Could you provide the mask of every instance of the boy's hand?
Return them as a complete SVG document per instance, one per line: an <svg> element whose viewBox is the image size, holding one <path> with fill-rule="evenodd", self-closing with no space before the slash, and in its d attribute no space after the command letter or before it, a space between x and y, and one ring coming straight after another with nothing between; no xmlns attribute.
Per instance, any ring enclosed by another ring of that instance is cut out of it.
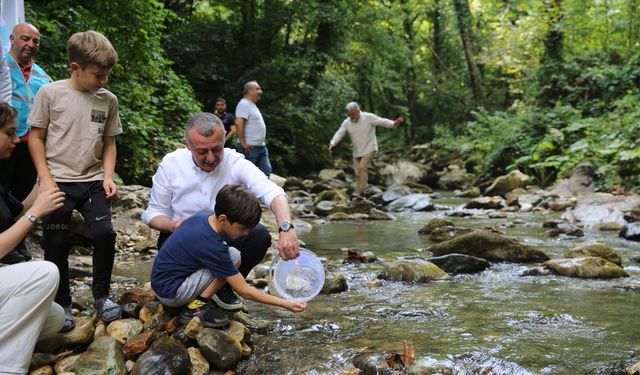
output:
<svg viewBox="0 0 640 375"><path fill-rule="evenodd" d="M104 179L103 186L106 194L106 198L109 199L113 199L117 198L118 187L117 186L113 180L108 180Z"/></svg>
<svg viewBox="0 0 640 375"><path fill-rule="evenodd" d="M39 194L52 189L55 188L57 189L58 187L54 180L50 178L48 179L45 178L41 179L39 184L38 191Z"/></svg>
<svg viewBox="0 0 640 375"><path fill-rule="evenodd" d="M294 301L287 300L287 303L284 307L293 312L303 312L306 308L307 304L306 302L302 302Z"/></svg>

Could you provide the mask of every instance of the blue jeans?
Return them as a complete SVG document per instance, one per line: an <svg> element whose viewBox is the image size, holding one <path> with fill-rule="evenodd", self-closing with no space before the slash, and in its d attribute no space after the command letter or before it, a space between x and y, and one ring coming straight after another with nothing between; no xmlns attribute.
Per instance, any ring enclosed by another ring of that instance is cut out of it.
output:
<svg viewBox="0 0 640 375"><path fill-rule="evenodd" d="M268 177L272 171L272 167L269 159L269 155L267 145L263 146L251 146L251 150L249 154L244 157L255 165ZM239 147L239 152L244 153L242 147Z"/></svg>

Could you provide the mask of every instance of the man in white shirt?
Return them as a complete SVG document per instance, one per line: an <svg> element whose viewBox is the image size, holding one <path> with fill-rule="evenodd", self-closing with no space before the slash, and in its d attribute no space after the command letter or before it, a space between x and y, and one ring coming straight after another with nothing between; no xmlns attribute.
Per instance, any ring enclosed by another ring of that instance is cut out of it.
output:
<svg viewBox="0 0 640 375"><path fill-rule="evenodd" d="M250 81L245 84L243 97L236 107L236 130L240 144L239 152L243 152L246 158L258 167L265 175L269 176L272 170L269 158L268 149L265 142L266 134L266 125L261 113L256 104L261 99L262 91L260 85L255 81Z"/></svg>
<svg viewBox="0 0 640 375"><path fill-rule="evenodd" d="M330 141L328 148L330 153L335 146L344 136L348 132L351 138L353 150L353 165L356 176L356 191L361 191L368 185L368 168L371 162L376 156L378 149L375 127L380 126L390 128L396 128L405 121L403 117L399 117L395 120L391 120L379 117L374 114L361 111L357 102L351 102L346 105L345 109L348 115Z"/></svg>
<svg viewBox="0 0 640 375"><path fill-rule="evenodd" d="M166 155L160 164L154 177L149 204L142 216L142 221L151 227L161 232L158 242L158 248L185 219L201 211L214 213L216 195L221 188L228 184L242 184L254 193L275 215L279 229L278 247L280 257L286 260L296 258L299 254L299 243L291 221L291 216L285 192L268 178L257 168L240 154L233 150L224 148L225 132L223 124L218 117L210 113L200 113L189 119L186 125L185 138L186 148L179 149ZM271 237L265 226L259 224L246 236L235 239L225 238L228 245L237 248L241 253L240 272L245 278L253 267L261 262L271 244ZM220 307L230 310L242 309L242 304L231 288L227 285L212 298Z"/></svg>

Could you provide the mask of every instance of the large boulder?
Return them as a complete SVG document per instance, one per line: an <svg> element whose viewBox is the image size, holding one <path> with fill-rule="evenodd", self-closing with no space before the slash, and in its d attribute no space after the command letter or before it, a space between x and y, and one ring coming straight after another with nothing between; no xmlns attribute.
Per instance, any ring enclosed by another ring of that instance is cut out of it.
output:
<svg viewBox="0 0 640 375"><path fill-rule="evenodd" d="M628 240L635 241L640 241L640 222L636 222L632 223L629 223L625 225L622 229L619 234L619 236Z"/></svg>
<svg viewBox="0 0 640 375"><path fill-rule="evenodd" d="M420 259L408 259L389 262L385 264L385 267L381 277L388 280L413 282L422 283L437 280L445 280L451 278L448 274L433 263Z"/></svg>
<svg viewBox="0 0 640 375"><path fill-rule="evenodd" d="M629 275L625 272L623 268L609 261L599 257L583 257L579 258L562 258L552 259L544 263L545 266L561 276L583 278L611 278L628 277Z"/></svg>
<svg viewBox="0 0 640 375"><path fill-rule="evenodd" d="M491 261L518 262L541 262L550 259L545 253L531 246L522 244L508 237L490 231L480 230L468 234L464 234L447 241L436 244L428 248L435 256L457 253L475 256Z"/></svg>
<svg viewBox="0 0 640 375"><path fill-rule="evenodd" d="M481 272L490 267L490 263L485 259L462 254L448 254L443 256L427 258L427 261L435 264L449 274L464 274Z"/></svg>
<svg viewBox="0 0 640 375"><path fill-rule="evenodd" d="M387 207L387 211L391 212L414 211L430 211L434 210L434 205L429 195L425 194L411 194L398 199L390 203Z"/></svg>
<svg viewBox="0 0 640 375"><path fill-rule="evenodd" d="M622 266L622 261L620 256L617 252L607 245L603 243L596 242L594 243L583 245L566 252L564 256L567 258L594 257L599 257L607 260L619 266Z"/></svg>
<svg viewBox="0 0 640 375"><path fill-rule="evenodd" d="M242 355L242 347L241 343L223 331L210 328L205 328L198 334L196 338L202 354L211 364L222 370L229 370L234 369L241 359Z"/></svg>
<svg viewBox="0 0 640 375"><path fill-rule="evenodd" d="M566 176L557 181L550 190L550 193L561 197L572 196L582 196L591 194L595 192L594 175L594 167L589 163L585 162L577 165L568 176Z"/></svg>
<svg viewBox="0 0 640 375"><path fill-rule="evenodd" d="M438 186L445 190L452 190L459 189L463 190L467 188L472 185L473 180L473 176L469 175L465 169L461 168L457 165L449 165L445 170L441 172L438 181Z"/></svg>
<svg viewBox="0 0 640 375"><path fill-rule="evenodd" d="M402 160L392 164L386 164L380 171L380 178L384 180L385 185L402 184L406 182L418 182L422 180L426 171L422 165L410 161Z"/></svg>
<svg viewBox="0 0 640 375"><path fill-rule="evenodd" d="M125 358L123 353L121 344L116 340L107 336L103 336L94 340L84 353L80 356L76 365L76 375L127 375L127 370L125 364Z"/></svg>
<svg viewBox="0 0 640 375"><path fill-rule="evenodd" d="M592 227L609 223L616 223L623 226L627 223L624 217L626 212L632 210L635 206L640 205L640 196L636 195L627 196L608 194L610 193L596 193L581 197L579 200L577 206L572 210L565 213L562 217L569 221L578 222L587 227Z"/></svg>
<svg viewBox="0 0 640 375"><path fill-rule="evenodd" d="M186 348L179 342L168 337L161 337L153 343L149 349L139 357L131 371L131 375L163 374L184 375L190 375L191 360Z"/></svg>
<svg viewBox="0 0 640 375"><path fill-rule="evenodd" d="M496 178L492 184L485 190L484 195L489 196L499 195L500 196L505 197L507 193L515 189L520 188L525 188L530 182L530 178L528 175L524 174L518 170L514 170L508 174Z"/></svg>

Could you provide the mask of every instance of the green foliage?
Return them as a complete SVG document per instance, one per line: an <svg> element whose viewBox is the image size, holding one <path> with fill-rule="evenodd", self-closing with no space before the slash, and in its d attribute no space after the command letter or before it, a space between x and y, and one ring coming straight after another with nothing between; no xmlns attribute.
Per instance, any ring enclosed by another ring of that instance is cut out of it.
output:
<svg viewBox="0 0 640 375"><path fill-rule="evenodd" d="M107 88L119 98L123 134L117 137L118 159L116 170L126 183L139 183L148 184L160 158L167 152L173 150L181 139L184 122L193 113L199 111L200 105L194 98L194 92L185 80L174 72L160 45L165 20L170 14L159 1L119 0L106 2L54 1L35 1L26 4L27 19L39 28L43 37L41 49L37 61L55 79L68 78L66 51L66 41L74 32L92 29L101 32L107 36L118 53L119 62L112 73Z"/></svg>

